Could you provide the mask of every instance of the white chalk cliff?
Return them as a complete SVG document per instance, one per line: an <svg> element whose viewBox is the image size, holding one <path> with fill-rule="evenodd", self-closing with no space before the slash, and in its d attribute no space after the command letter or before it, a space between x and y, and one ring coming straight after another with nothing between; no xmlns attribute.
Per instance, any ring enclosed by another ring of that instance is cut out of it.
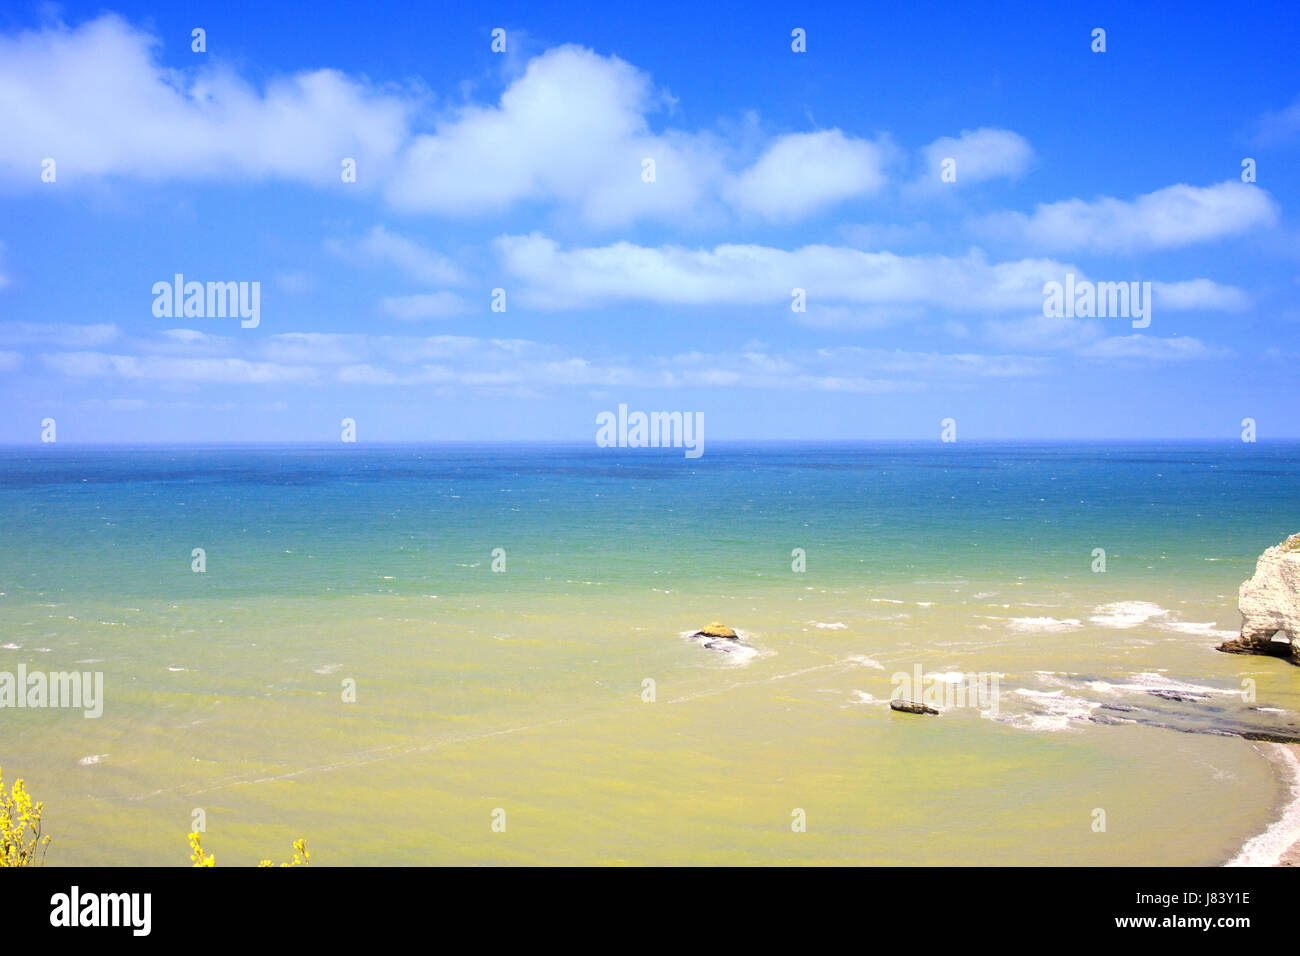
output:
<svg viewBox="0 0 1300 956"><path fill-rule="evenodd" d="M1249 653L1283 657L1300 666L1300 643L1296 639L1300 634L1300 534L1294 534L1278 545L1268 548L1259 559L1254 575L1240 586L1239 609L1242 615L1241 636L1219 645L1219 650L1232 653Z"/></svg>

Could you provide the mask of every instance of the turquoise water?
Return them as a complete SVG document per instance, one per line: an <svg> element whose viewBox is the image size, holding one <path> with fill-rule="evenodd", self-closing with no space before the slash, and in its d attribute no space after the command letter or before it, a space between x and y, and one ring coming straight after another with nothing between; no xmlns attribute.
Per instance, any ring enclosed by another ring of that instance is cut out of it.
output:
<svg viewBox="0 0 1300 956"><path fill-rule="evenodd" d="M1299 518L1300 446L1226 444L1219 446L989 446L931 445L714 447L702 460L685 461L679 453L554 446L338 446L97 449L53 447L0 451L0 531L7 545L0 557L0 579L17 592L168 598L384 593L411 594L440 589L551 591L574 579L633 589L661 580L695 590L789 576L792 547L807 550L809 580L867 584L920 573L1071 578L1089 570L1093 547L1106 547L1109 573L1141 574L1153 560L1179 560L1181 573L1219 580L1200 558L1250 562ZM496 546L507 549L508 578L479 574ZM206 548L210 568L204 576L190 572L192 547Z"/></svg>
<svg viewBox="0 0 1300 956"><path fill-rule="evenodd" d="M550 445L90 447L50 446L0 449L0 669L103 670L108 701L98 721L64 710L0 710L0 763L49 805L53 863L183 863L193 810L207 814L206 844L224 864L286 857L290 838L307 835L317 863L490 862L1223 863L1288 809L1291 784L1265 746L1220 733L1300 734L1297 675L1280 661L1215 654L1212 646L1237 627L1236 592L1262 550L1300 528L1300 445L713 445L696 461L675 452ZM923 720L890 713L891 675L917 665L929 673L1000 673L1000 713L957 708ZM682 637L715 618L742 630L755 655L734 660ZM1165 686L1194 689L1175 702L1150 693ZM1094 808L1108 808L1108 832L1090 828ZM1240 700L1242 677L1256 681L1259 701ZM513 821L503 834L488 826L496 808ZM807 811L807 833L790 830L795 808ZM1093 573L1093 548L1106 549L1106 573ZM191 571L193 548L205 549L206 572ZM341 681L356 681L356 703L341 700ZM792 550L804 549L807 570L792 571ZM493 572L493 549L504 549L504 572Z"/></svg>

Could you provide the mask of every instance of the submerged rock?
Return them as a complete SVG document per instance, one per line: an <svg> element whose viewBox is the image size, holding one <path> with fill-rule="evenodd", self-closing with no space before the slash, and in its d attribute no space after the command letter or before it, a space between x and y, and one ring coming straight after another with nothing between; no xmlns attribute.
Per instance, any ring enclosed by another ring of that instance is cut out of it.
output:
<svg viewBox="0 0 1300 956"><path fill-rule="evenodd" d="M940 711L932 707L921 703L894 698L890 702L891 709L896 711L915 714L922 714L937 715Z"/></svg>
<svg viewBox="0 0 1300 956"><path fill-rule="evenodd" d="M1218 650L1230 653L1257 654L1282 657L1300 666L1300 646L1295 641L1300 632L1300 534L1294 534L1278 545L1268 548L1259 559L1254 575L1241 585L1239 592L1239 609L1243 615L1240 636L1219 645Z"/></svg>
<svg viewBox="0 0 1300 956"><path fill-rule="evenodd" d="M701 646L707 649L719 651L725 653L740 653L751 649L737 640L725 640L721 639L709 640L706 639L701 642Z"/></svg>
<svg viewBox="0 0 1300 956"><path fill-rule="evenodd" d="M738 635L733 629L718 622L713 622L700 630L693 636L697 638L726 639L739 640Z"/></svg>

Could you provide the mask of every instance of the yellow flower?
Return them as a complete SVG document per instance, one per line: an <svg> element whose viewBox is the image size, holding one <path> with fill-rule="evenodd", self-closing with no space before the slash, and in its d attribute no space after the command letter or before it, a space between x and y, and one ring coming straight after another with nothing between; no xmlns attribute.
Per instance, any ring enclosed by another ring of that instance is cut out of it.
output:
<svg viewBox="0 0 1300 956"><path fill-rule="evenodd" d="M203 866L215 866L215 856L205 852L201 847L199 833L190 832L189 839L191 850L191 859L196 867ZM283 867L302 866L310 865L309 860L310 855L306 848L306 839L300 839L293 842L294 858L292 862L279 864ZM258 863L258 868L270 867L274 865L270 859L264 859Z"/></svg>
<svg viewBox="0 0 1300 956"><path fill-rule="evenodd" d="M196 832L189 833L189 841L191 849L191 857L194 867L215 867L215 856L204 851L201 845L201 836Z"/></svg>
<svg viewBox="0 0 1300 956"><path fill-rule="evenodd" d="M40 802L33 802L21 778L15 781L10 794L4 792L2 767L0 769L0 867L17 867L37 865L39 848L39 862L43 862L46 850L51 840L51 836L41 834L41 820L44 804Z"/></svg>

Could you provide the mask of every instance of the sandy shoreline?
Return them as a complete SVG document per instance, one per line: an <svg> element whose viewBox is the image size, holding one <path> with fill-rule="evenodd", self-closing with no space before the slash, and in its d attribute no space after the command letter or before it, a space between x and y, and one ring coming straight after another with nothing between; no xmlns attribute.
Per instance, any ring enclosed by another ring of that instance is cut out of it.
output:
<svg viewBox="0 0 1300 956"><path fill-rule="evenodd" d="M1262 754L1275 766L1286 795L1278 817L1262 832L1248 839L1233 858L1226 863L1227 867L1248 866L1300 866L1300 744L1263 743L1258 746Z"/></svg>
<svg viewBox="0 0 1300 956"><path fill-rule="evenodd" d="M1298 837L1281 855L1275 866L1300 866L1300 837ZM1300 759L1300 744L1289 744L1289 748L1299 761Z"/></svg>

